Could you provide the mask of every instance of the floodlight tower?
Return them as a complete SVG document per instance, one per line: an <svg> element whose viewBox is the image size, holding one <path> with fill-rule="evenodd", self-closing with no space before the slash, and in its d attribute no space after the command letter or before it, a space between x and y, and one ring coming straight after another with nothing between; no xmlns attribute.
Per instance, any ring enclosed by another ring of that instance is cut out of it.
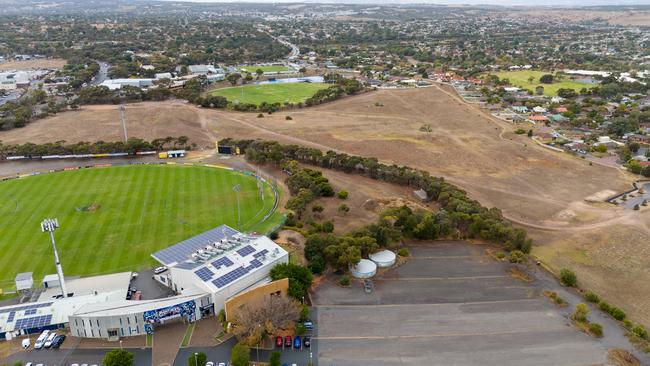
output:
<svg viewBox="0 0 650 366"><path fill-rule="evenodd" d="M237 220L238 230L241 230L241 218L240 203L240 199L239 194L241 190L241 185L239 184L235 184L237 185L233 186L233 191L235 191L237 202L238 219Z"/></svg>
<svg viewBox="0 0 650 366"><path fill-rule="evenodd" d="M61 287L63 298L67 297L67 290L65 284L64 276L62 268L56 247L53 233L59 226L58 219L45 219L41 224L42 232L49 232L53 250L54 254L56 267L59 281Z"/></svg>

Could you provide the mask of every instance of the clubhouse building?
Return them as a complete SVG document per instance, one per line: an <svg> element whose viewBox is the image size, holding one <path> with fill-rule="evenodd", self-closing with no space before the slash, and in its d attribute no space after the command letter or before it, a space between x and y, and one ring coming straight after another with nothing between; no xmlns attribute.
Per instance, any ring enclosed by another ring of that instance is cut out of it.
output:
<svg viewBox="0 0 650 366"><path fill-rule="evenodd" d="M154 275L152 280L169 289L173 296L155 299L127 300L127 294L135 273L127 272L101 276L71 279L66 278L67 297L62 296L61 289L51 276L46 276L45 288L39 293L37 301L0 308L0 339L8 339L49 329L63 328L69 325L71 335L78 337L117 340L123 337L155 333L156 328L170 322L193 322L217 313L230 303L240 303L239 296L250 302L253 296L260 297L287 291L288 280L271 282L269 272L275 265L288 262L288 253L266 236L241 233L225 225L215 228L155 253L151 256L161 263L168 270ZM19 280L29 282L24 273Z"/></svg>

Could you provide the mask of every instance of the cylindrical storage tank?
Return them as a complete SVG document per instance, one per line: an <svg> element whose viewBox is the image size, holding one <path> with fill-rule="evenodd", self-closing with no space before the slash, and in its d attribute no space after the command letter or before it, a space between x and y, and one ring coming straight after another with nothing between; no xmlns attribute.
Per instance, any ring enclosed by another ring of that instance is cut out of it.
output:
<svg viewBox="0 0 650 366"><path fill-rule="evenodd" d="M349 269L353 277L362 279L369 278L375 275L377 266L373 261L366 259L361 259L360 262L355 265L350 265Z"/></svg>
<svg viewBox="0 0 650 366"><path fill-rule="evenodd" d="M396 258L396 254L389 250L383 250L376 253L370 254L369 257L377 266L381 268L385 267L389 267L395 264Z"/></svg>

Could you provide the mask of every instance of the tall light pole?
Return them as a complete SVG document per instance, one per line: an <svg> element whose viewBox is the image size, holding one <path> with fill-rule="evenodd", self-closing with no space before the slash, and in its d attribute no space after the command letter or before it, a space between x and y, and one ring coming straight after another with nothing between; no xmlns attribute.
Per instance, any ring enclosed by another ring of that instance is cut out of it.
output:
<svg viewBox="0 0 650 366"><path fill-rule="evenodd" d="M67 297L67 290L65 284L64 276L62 268L56 247L53 233L59 226L58 219L45 219L41 224L42 232L49 232L55 259L55 263L63 297Z"/></svg>
<svg viewBox="0 0 650 366"><path fill-rule="evenodd" d="M241 185L239 184L235 184L237 185L233 186L233 191L235 191L237 202L237 209L238 213L237 222L237 226L238 230L241 230L241 220L240 203L240 199L239 194L241 190Z"/></svg>
<svg viewBox="0 0 650 366"><path fill-rule="evenodd" d="M121 104L119 108L120 110L120 116L122 124L125 142L128 142L128 138L126 125L125 108L124 104Z"/></svg>

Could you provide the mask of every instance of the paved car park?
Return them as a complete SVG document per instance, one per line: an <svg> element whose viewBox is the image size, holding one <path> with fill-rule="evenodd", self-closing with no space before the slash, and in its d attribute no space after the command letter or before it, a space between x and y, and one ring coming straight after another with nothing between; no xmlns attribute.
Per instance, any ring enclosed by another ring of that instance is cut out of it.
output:
<svg viewBox="0 0 650 366"><path fill-rule="evenodd" d="M289 365L306 366L309 362L311 357L314 366L318 365L317 355L318 349L317 342L312 338L312 343L310 348L295 349L291 348L277 348L273 350L260 349L259 351L255 349L251 349L251 362L261 361L262 362L268 362L272 351L277 351L281 353L281 362ZM215 347L198 347L182 348L178 353L174 362L173 366L186 366L189 358L194 352L202 352L206 354L208 361L213 361L217 366L220 361L228 364L230 359L231 349L237 342L235 338L232 338L220 345Z"/></svg>
<svg viewBox="0 0 650 366"><path fill-rule="evenodd" d="M319 352L318 357L320 365L484 365L580 365L605 363L607 353L603 344L571 326L565 314L542 295L542 285L536 281L529 283L512 278L507 272L511 265L496 261L485 254L483 247L462 242L435 242L410 247L412 256L406 264L377 275L373 280L375 289L369 294L364 291L361 281L354 282L352 288L342 288L336 284L336 278L330 278L318 288L314 298L318 311L319 330L318 334Z"/></svg>
<svg viewBox="0 0 650 366"><path fill-rule="evenodd" d="M48 366L68 366L75 364L101 365L103 359L105 354L113 348L102 348L100 349L60 349L56 350L52 349L34 350L24 351L11 356L5 361L9 364L20 360L22 363L31 362L35 364L41 363ZM134 353L134 366L152 366L151 349L143 349L139 348L133 349L126 349L130 352Z"/></svg>

